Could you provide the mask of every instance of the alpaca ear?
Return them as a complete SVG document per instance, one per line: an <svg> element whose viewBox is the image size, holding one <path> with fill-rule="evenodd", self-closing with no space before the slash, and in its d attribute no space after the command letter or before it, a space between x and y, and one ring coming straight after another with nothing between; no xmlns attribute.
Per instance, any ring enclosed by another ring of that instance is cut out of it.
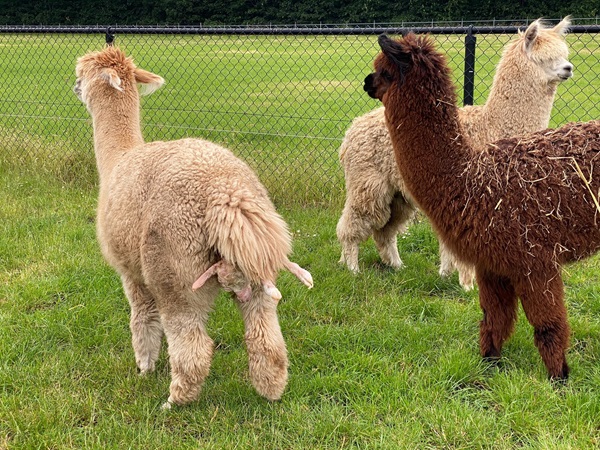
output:
<svg viewBox="0 0 600 450"><path fill-rule="evenodd" d="M571 24L571 16L567 16L561 20L552 30L558 34L562 36L564 36L568 33L569 29L569 27Z"/></svg>
<svg viewBox="0 0 600 450"><path fill-rule="evenodd" d="M158 89L164 84L165 80L161 77L148 71L138 68L134 70L135 81L142 85L141 95L148 95L152 93Z"/></svg>
<svg viewBox="0 0 600 450"><path fill-rule="evenodd" d="M538 19L530 24L526 30L524 34L524 44L525 50L528 54L533 47L538 35L540 27L540 20Z"/></svg>
<svg viewBox="0 0 600 450"><path fill-rule="evenodd" d="M412 58L410 53L404 51L398 42L391 39L384 34L383 34L378 37L378 42L384 54L402 70L408 69L412 63Z"/></svg>
<svg viewBox="0 0 600 450"><path fill-rule="evenodd" d="M111 86L117 90L123 93L123 89L121 86L122 83L120 78L117 73L114 69L104 68L100 74L100 77L104 80Z"/></svg>

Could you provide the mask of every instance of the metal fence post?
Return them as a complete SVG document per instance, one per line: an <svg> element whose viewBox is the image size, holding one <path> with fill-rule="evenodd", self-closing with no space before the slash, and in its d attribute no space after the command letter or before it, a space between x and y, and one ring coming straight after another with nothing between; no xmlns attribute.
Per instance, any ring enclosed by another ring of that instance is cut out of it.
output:
<svg viewBox="0 0 600 450"><path fill-rule="evenodd" d="M106 29L105 40L106 38L106 43L108 46L112 46L114 42L115 37L111 32L111 27L109 27Z"/></svg>
<svg viewBox="0 0 600 450"><path fill-rule="evenodd" d="M474 86L475 64L476 37L473 33L473 27L471 24L468 28L465 38L465 57L464 80L463 105L472 105L474 101Z"/></svg>

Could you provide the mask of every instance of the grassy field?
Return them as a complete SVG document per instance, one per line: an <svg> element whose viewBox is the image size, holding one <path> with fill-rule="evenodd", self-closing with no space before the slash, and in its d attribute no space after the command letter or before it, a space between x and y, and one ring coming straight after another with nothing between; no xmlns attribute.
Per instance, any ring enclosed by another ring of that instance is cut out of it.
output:
<svg viewBox="0 0 600 450"><path fill-rule="evenodd" d="M290 358L290 381L281 402L269 403L256 394L248 381L242 322L232 301L224 294L218 300L208 328L217 346L211 372L197 403L165 412L160 409L168 394L170 375L164 347L156 373L142 379L137 375L128 326L129 310L117 274L102 261L95 235L96 180L89 115L71 92L76 57L102 45L99 36L0 36L0 60L0 97L0 449L35 448L241 448L295 449L388 448L592 449L600 447L600 321L599 256L565 268L566 293L572 336L568 358L573 372L566 386L550 385L523 313L498 365L484 364L478 354L478 322L481 317L476 292L463 293L455 276L444 281L437 274L437 243L426 220L420 218L398 242L405 269L395 273L381 266L372 241L361 246L361 274L353 276L337 264L340 249L334 234L343 199L343 180L337 162L337 146L352 117L379 105L362 93L362 81L376 53L375 37L272 38L119 36L118 40L142 67L165 76L168 85L143 101L144 133L150 140L202 135L228 145L257 169L294 233L294 259L313 273L316 287L310 292L284 272L277 283L284 296L278 311ZM560 87L553 124L598 116L596 36L569 36L577 76ZM477 86L485 85L507 38L479 36ZM438 37L460 79L462 37ZM484 101L487 89L476 90L476 104Z"/></svg>
<svg viewBox="0 0 600 450"><path fill-rule="evenodd" d="M155 374L142 378L137 375L128 326L128 307L117 275L103 262L94 236L95 190L69 186L51 179L2 171L0 177L0 410L0 448L403 448L553 448L592 449L600 445L600 365L600 301L598 257L565 269L572 338L568 356L573 373L566 387L554 387L547 381L545 369L532 341L532 330L521 313L515 334L505 347L500 366L483 363L478 354L478 322L481 316L476 293L462 293L455 277L444 281L437 276L437 244L426 221L418 221L398 243L406 268L396 273L381 267L371 241L363 246L361 275L353 276L337 264L339 249L334 232L339 210L335 208L281 208L295 235L294 259L312 271L316 287L309 292L284 272L278 284L284 296L278 311L290 358L290 382L281 402L269 403L255 394L248 380L242 322L231 299L220 296L208 328L217 346L211 372L197 403L166 412L159 409L168 394L170 375L164 348Z"/></svg>

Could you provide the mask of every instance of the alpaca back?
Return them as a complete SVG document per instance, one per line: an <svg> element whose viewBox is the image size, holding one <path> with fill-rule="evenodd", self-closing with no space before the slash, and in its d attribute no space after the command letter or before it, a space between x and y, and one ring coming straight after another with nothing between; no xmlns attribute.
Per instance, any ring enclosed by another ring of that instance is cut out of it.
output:
<svg viewBox="0 0 600 450"><path fill-rule="evenodd" d="M390 137L385 120L384 108L380 107L354 119L347 131L339 150L339 159L345 171L346 191L356 190L353 195L360 196L360 188L373 177L380 178L385 177L388 183L392 185L396 191L405 192L404 184L397 167L394 156ZM365 204L369 203L369 199L365 199ZM361 200L357 196L357 201Z"/></svg>
<svg viewBox="0 0 600 450"><path fill-rule="evenodd" d="M196 139L185 139L177 141L148 143L125 154L115 169L109 188L109 200L99 210L99 235L106 244L103 249L108 247L107 259L114 265L138 272L138 276L143 277L146 243L153 235L159 237L166 257L170 258L183 278L193 280L220 256L239 267L250 281L274 280L291 250L291 238L285 222L276 211L264 188L252 170L228 150L210 142Z"/></svg>

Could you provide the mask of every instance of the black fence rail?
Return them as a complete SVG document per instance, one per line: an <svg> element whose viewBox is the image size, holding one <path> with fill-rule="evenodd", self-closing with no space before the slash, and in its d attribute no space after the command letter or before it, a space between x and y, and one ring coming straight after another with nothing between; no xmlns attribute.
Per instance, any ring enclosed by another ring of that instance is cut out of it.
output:
<svg viewBox="0 0 600 450"><path fill-rule="evenodd" d="M399 34L408 29L421 33L431 33L450 60L461 102L483 104L490 89L495 68L503 48L519 30L524 30L529 21L512 21L504 25L432 26L329 26L195 27L136 27L104 26L58 27L0 26L0 170L26 170L49 173L67 182L96 183L91 118L71 90L75 80L74 69L77 57L113 41L136 60L137 65L165 77L167 85L142 101L143 132L147 140L168 140L191 136L205 138L225 145L253 166L277 203L342 203L344 196L343 174L338 162L338 147L352 119L381 105L364 94L361 81L371 70L373 59L378 52L377 34ZM598 86L600 52L599 25L576 18L567 38L576 76L559 87L550 126L600 117Z"/></svg>

